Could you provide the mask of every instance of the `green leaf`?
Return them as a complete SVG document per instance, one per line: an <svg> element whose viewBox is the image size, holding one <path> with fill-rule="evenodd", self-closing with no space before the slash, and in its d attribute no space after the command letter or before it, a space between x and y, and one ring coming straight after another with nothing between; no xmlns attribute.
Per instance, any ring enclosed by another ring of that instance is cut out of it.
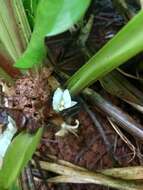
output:
<svg viewBox="0 0 143 190"><path fill-rule="evenodd" d="M8 190L22 190L22 189L18 183L14 183L10 189Z"/></svg>
<svg viewBox="0 0 143 190"><path fill-rule="evenodd" d="M21 55L23 51L26 47L27 43L31 33L30 34L30 30L27 19L22 2L22 0L20 0L6 1L0 0L0 40L4 46L6 50L9 54L13 61L16 61Z"/></svg>
<svg viewBox="0 0 143 190"><path fill-rule="evenodd" d="M38 4L40 0L23 0L23 4L25 9L25 11L27 15L29 23L30 23L31 29L33 29L35 20L35 17L37 9Z"/></svg>
<svg viewBox="0 0 143 190"><path fill-rule="evenodd" d="M4 189L7 189L11 187L16 180L21 171L26 165L27 163L31 158L40 140L42 133L42 128L40 128L37 132L37 133L33 135L23 132L16 136L13 141L9 147L4 159L4 161L2 169L0 171L0 187Z"/></svg>
<svg viewBox="0 0 143 190"><path fill-rule="evenodd" d="M83 66L71 77L67 83L68 88L72 94L76 94L86 87L92 84L97 80L122 64L135 55L143 50L143 26L142 22L143 18L143 11L140 11L122 30L102 48Z"/></svg>
<svg viewBox="0 0 143 190"><path fill-rule="evenodd" d="M65 0L40 0L37 10L37 14L36 16L34 29L30 42L27 49L21 58L16 62L15 66L22 69L27 69L33 67L36 63L36 65L40 64L45 56L44 37L47 36L51 36L56 35L65 31L68 29L82 17L90 3L90 0L71 0L73 1Z"/></svg>

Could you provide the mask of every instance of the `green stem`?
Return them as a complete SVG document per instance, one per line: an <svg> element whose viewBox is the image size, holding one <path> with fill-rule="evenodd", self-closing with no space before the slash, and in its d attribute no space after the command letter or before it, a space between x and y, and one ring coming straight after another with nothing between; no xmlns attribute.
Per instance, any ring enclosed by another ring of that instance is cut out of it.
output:
<svg viewBox="0 0 143 190"><path fill-rule="evenodd" d="M137 54L143 50L143 27L142 23L143 17L143 11L140 11L116 36L112 39L96 54L83 66L69 79L67 83L67 87L73 95L79 93L81 90L90 85L120 65L124 63L129 59Z"/></svg>

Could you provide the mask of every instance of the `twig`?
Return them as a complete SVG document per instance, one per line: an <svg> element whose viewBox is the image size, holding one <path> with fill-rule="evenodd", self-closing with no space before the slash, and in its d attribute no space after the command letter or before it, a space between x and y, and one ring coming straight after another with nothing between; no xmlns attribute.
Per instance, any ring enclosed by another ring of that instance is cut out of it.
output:
<svg viewBox="0 0 143 190"><path fill-rule="evenodd" d="M25 168L21 174L20 180L21 182L22 190L29 190L27 182L27 176Z"/></svg>
<svg viewBox="0 0 143 190"><path fill-rule="evenodd" d="M48 185L46 179L46 177L44 173L41 168L40 163L39 165L39 161L35 155L34 158L35 164L38 170L40 175L41 175L41 179L42 179L45 186L47 187Z"/></svg>
<svg viewBox="0 0 143 190"><path fill-rule="evenodd" d="M30 166L31 167L29 163L28 164L26 170L27 177L29 189L32 190L36 190L36 186L34 181L33 178L31 170Z"/></svg>
<svg viewBox="0 0 143 190"><path fill-rule="evenodd" d="M83 92L83 94L84 96L89 98L92 102L92 104L96 105L98 108L112 118L112 119L115 123L119 125L125 130L132 135L137 138L137 140L143 141L143 133L142 126L134 120L134 119L124 112L119 108L111 103L111 102L104 99L101 95L94 91L88 88L86 88Z"/></svg>
<svg viewBox="0 0 143 190"><path fill-rule="evenodd" d="M118 127L117 125L112 122L112 119L108 118L107 118L113 128L124 142L127 144L131 151L132 150L133 151L133 155L132 158L127 162L129 163L130 162L135 158L136 154L136 148L128 139L121 131Z"/></svg>
<svg viewBox="0 0 143 190"><path fill-rule="evenodd" d="M69 179L73 179L69 181L70 183L74 183L76 180L76 183L90 183L102 185L118 189L123 190L142 190L143 188L143 184L141 183L136 183L133 181L127 181L106 176L103 174L102 174L95 172L85 171L79 170L75 170L75 168L71 168L66 166L63 166L58 164L46 162L41 161L40 164L42 169L48 170L54 172L63 176L66 176L64 177ZM60 177L58 181L51 180L54 178L51 178L47 180L51 182L65 183L63 182L68 182L68 181L60 180Z"/></svg>
<svg viewBox="0 0 143 190"><path fill-rule="evenodd" d="M106 175L118 178L129 180L136 180L143 179L143 167L141 166L133 166L131 167L115 168L100 170L101 173Z"/></svg>
<svg viewBox="0 0 143 190"><path fill-rule="evenodd" d="M105 145L106 145L107 149L107 150L109 153L110 157L111 157L113 162L116 163L118 163L118 161L116 157L113 152L113 147L109 141L106 135L101 123L99 119L99 117L97 113L95 114L91 111L85 102L81 97L80 100L84 108L91 118L93 122L95 127L96 127L100 134L103 140Z"/></svg>
<svg viewBox="0 0 143 190"><path fill-rule="evenodd" d="M131 10L129 9L128 5L125 0L112 0L114 5L115 5L120 12L122 16L123 16L126 21L127 21L133 17L135 13Z"/></svg>
<svg viewBox="0 0 143 190"><path fill-rule="evenodd" d="M93 27L94 15L90 15L90 17L85 26L82 27L81 30L79 37L77 41L81 48L83 52L86 56L87 57L91 57L91 53L90 52L86 46L86 43L89 37L92 27Z"/></svg>
<svg viewBox="0 0 143 190"><path fill-rule="evenodd" d="M129 180L143 179L143 166L132 166L130 167L126 167L118 168L102 169L97 171L100 173L102 173L106 175L112 176L116 178L128 179ZM67 161L57 159L57 157L50 155L47 156L52 160L52 163L54 163L54 162L59 165L68 166L66 167L73 168L76 172L76 170L85 171L89 171L89 170L80 166L78 166Z"/></svg>
<svg viewBox="0 0 143 190"><path fill-rule="evenodd" d="M117 68L118 71L125 76L132 79L140 81L143 81L143 78L138 77L140 76L135 76L130 74L119 68Z"/></svg>

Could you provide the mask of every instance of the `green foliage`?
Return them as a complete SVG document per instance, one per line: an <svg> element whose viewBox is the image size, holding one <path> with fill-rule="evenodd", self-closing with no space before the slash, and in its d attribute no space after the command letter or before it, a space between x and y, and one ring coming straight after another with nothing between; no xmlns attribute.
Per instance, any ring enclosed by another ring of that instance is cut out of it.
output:
<svg viewBox="0 0 143 190"><path fill-rule="evenodd" d="M86 87L92 84L103 76L119 66L132 57L143 50L143 26L142 22L143 18L143 11L140 11L117 35L112 39L101 49L82 67L70 78L67 84L68 89L69 89L72 94L76 94Z"/></svg>
<svg viewBox="0 0 143 190"><path fill-rule="evenodd" d="M12 79L9 77L11 76L15 78L18 73L16 69L12 66L15 62L21 55L26 48L30 38L31 32L25 11L23 5L22 0L5 1L1 0L0 1L0 78L3 79L8 80L11 84Z"/></svg>
<svg viewBox="0 0 143 190"><path fill-rule="evenodd" d="M13 184L23 168L25 167L27 163L31 158L40 140L42 133L42 128L40 128L37 132L36 134L32 135L29 134L24 132L21 133L17 136L16 136L8 149L8 150L5 156L3 166L1 170L0 171L0 189L9 189Z"/></svg>
<svg viewBox="0 0 143 190"><path fill-rule="evenodd" d="M15 183L10 189L11 190L22 190L19 185L20 184Z"/></svg>
<svg viewBox="0 0 143 190"><path fill-rule="evenodd" d="M1 52L1 48L5 49L5 50L12 60L15 61L20 57L23 51L27 44L30 33L27 20L22 2L21 1L23 0L14 0L9 2L7 1L0 0L0 42L1 40L0 50Z"/></svg>
<svg viewBox="0 0 143 190"><path fill-rule="evenodd" d="M23 0L23 4L28 18L29 24L30 22L31 29L33 29L35 20L36 13L38 4L40 0Z"/></svg>
<svg viewBox="0 0 143 190"><path fill-rule="evenodd" d="M36 65L40 64L45 56L44 37L47 36L51 36L56 35L65 31L68 29L81 18L86 10L90 3L90 0L73 0L69 2L69 0L40 0L40 1L37 8L37 14L36 14L34 30L29 44L28 47L21 58L16 62L15 66L22 69L28 69Z"/></svg>

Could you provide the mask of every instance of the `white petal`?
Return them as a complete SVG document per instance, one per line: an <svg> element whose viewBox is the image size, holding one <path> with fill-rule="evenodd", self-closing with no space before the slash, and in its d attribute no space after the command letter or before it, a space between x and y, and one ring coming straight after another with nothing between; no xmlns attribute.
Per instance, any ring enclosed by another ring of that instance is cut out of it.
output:
<svg viewBox="0 0 143 190"><path fill-rule="evenodd" d="M17 130L16 127L16 125L13 119L9 116L8 115L8 120L9 122L6 127L5 131L1 134L0 135L0 167L1 169L2 161L9 146L13 137Z"/></svg>
<svg viewBox="0 0 143 190"><path fill-rule="evenodd" d="M53 110L57 111L58 113L59 111L59 109L61 101L63 96L63 92L62 89L58 88L57 88L55 92L54 92L52 104Z"/></svg>
<svg viewBox="0 0 143 190"><path fill-rule="evenodd" d="M65 110L66 109L71 107L71 97L68 89L66 89L65 91L64 89L63 98Z"/></svg>
<svg viewBox="0 0 143 190"><path fill-rule="evenodd" d="M57 132L56 132L55 136L64 137L68 132L68 131L62 128Z"/></svg>
<svg viewBox="0 0 143 190"><path fill-rule="evenodd" d="M56 88L58 89L54 92L52 104L53 110L55 110L57 112L63 111L63 110L71 107L77 104L77 102L71 100L71 97L68 89L67 89L63 91L62 89L58 88Z"/></svg>
<svg viewBox="0 0 143 190"><path fill-rule="evenodd" d="M72 101L71 103L71 107L75 106L77 103L76 101Z"/></svg>
<svg viewBox="0 0 143 190"><path fill-rule="evenodd" d="M0 157L3 158L10 143L11 142L7 136L7 134L5 133L1 135L0 138Z"/></svg>

